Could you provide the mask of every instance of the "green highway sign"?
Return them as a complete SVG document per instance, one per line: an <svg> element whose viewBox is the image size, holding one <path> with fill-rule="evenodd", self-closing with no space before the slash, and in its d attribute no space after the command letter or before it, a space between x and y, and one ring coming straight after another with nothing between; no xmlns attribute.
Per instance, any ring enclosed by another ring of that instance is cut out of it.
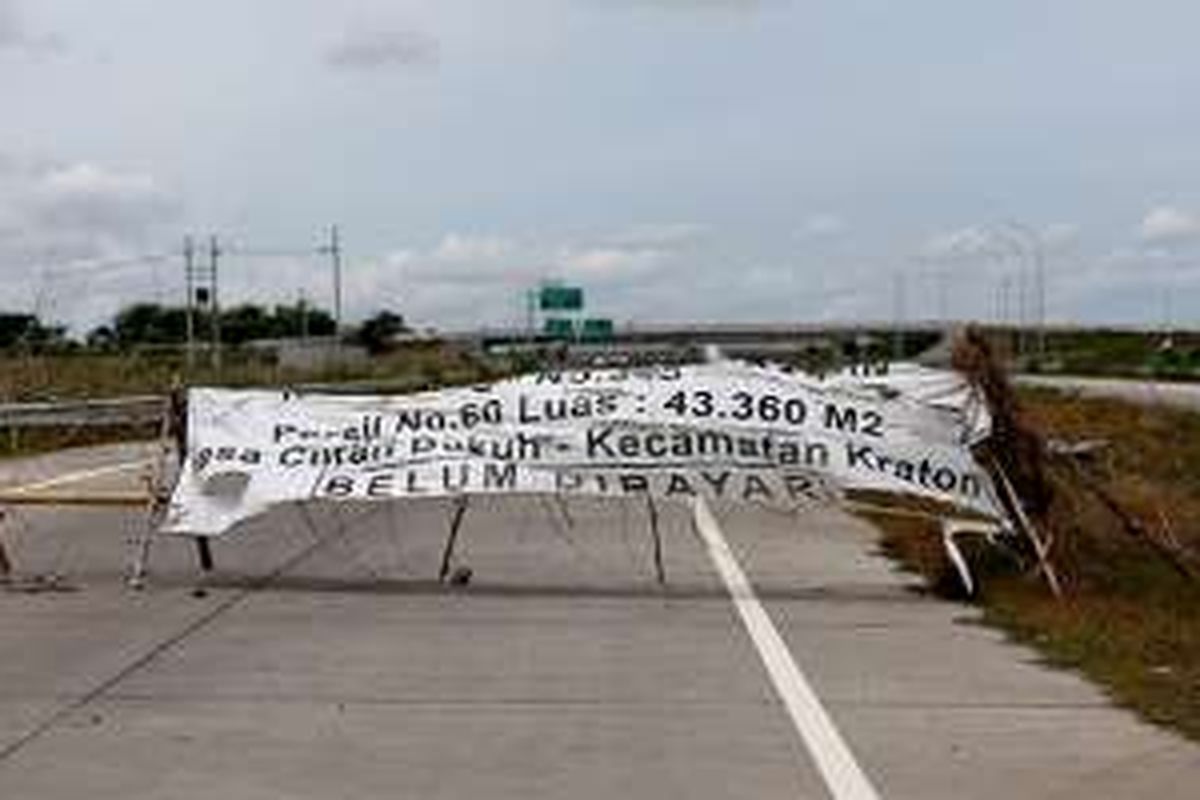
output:
<svg viewBox="0 0 1200 800"><path fill-rule="evenodd" d="M543 333L550 338L562 340L573 340L575 337L575 330L574 321L568 318L562 318L552 317L544 320L543 329Z"/></svg>
<svg viewBox="0 0 1200 800"><path fill-rule="evenodd" d="M583 291L580 287L557 286L542 286L539 292L539 309L545 311L577 311L583 308Z"/></svg>

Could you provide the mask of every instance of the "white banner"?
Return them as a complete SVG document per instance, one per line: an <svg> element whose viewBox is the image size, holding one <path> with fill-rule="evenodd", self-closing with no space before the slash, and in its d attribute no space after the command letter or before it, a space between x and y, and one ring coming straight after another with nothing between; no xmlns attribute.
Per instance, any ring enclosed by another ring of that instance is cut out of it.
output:
<svg viewBox="0 0 1200 800"><path fill-rule="evenodd" d="M845 488L865 488L923 496L999 517L988 477L973 460L968 445L985 432L987 422L974 413L956 375L905 366L888 375L839 375L824 379L726 361L707 365L534 374L493 384L399 396L298 395L284 391L193 389L188 398L188 452L164 527L167 532L214 536L278 503L302 500L373 500L485 493L564 493L685 497L700 493L716 498L789 507L827 500Z"/></svg>

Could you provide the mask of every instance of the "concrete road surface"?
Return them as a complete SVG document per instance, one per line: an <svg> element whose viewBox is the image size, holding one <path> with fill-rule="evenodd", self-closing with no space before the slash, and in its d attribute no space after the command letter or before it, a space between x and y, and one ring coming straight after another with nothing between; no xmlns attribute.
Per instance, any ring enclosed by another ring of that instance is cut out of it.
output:
<svg viewBox="0 0 1200 800"><path fill-rule="evenodd" d="M924 597L874 551L874 532L863 523L829 508L791 517L751 508L715 508L711 517L734 562L753 586L730 598L727 568L686 505L661 508L666 587L657 585L645 504L574 499L565 507L531 497L471 501L454 565L474 571L468 586L448 587L436 583L449 512L447 503L277 510L214 546L219 573L199 581L189 542L170 539L155 546L151 586L139 594L121 586L129 542L141 523L135 513L111 510L26 510L5 528L23 573L60 572L66 592L0 592L0 797L106 800L248 798L943 798L1195 798L1200 781L1200 748L1135 720L1077 677L1039 667L1033 654L978 626L973 610ZM4 465L2 483L136 462L139 452L108 448ZM841 746L849 762L834 767L860 771L865 784L830 776L830 754Z"/></svg>
<svg viewBox="0 0 1200 800"><path fill-rule="evenodd" d="M1018 384L1026 386L1051 388L1078 392L1084 396L1112 398L1145 405L1165 405L1192 411L1200 411L1200 383L1176 383L1120 379L1022 375L1016 378Z"/></svg>

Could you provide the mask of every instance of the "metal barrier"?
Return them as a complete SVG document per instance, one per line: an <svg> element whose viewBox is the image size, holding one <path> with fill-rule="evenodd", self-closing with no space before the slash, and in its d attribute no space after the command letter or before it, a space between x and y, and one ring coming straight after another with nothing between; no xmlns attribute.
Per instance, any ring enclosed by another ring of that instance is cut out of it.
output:
<svg viewBox="0 0 1200 800"><path fill-rule="evenodd" d="M124 398L5 404L0 404L0 428L12 429L42 427L111 427L145 425L156 423L162 419L166 398L161 396L137 396Z"/></svg>
<svg viewBox="0 0 1200 800"><path fill-rule="evenodd" d="M168 463L175 448L180 445L183 415L182 394L168 396L144 396L96 400L10 404L0 405L0 428L7 428L14 434L24 428L124 427L155 424L159 429L159 453L151 462L143 491L63 491L23 488L0 489L0 585L13 581L13 561L3 542L5 516L9 507L32 506L130 507L146 509L146 523L136 540L129 584L134 587L142 586L151 537L165 509L170 490L166 484Z"/></svg>

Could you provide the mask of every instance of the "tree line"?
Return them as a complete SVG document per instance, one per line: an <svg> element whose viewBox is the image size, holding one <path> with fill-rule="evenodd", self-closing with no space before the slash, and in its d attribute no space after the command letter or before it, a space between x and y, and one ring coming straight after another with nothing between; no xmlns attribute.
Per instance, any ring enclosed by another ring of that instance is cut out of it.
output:
<svg viewBox="0 0 1200 800"><path fill-rule="evenodd" d="M109 323L94 327L81 340L70 337L65 326L46 324L34 314L0 313L0 349L39 352L85 349L94 350L121 350L150 345L184 345L188 339L188 313L186 307L147 303L137 303L124 307ZM222 344L236 346L255 340L334 336L337 332L335 318L327 310L298 303L267 306L244 304L219 311L220 340ZM402 316L390 311L380 311L349 331L346 338L375 352L385 349L392 337L407 330ZM193 310L192 323L193 338L199 342L211 341L213 330L211 312L206 309Z"/></svg>

